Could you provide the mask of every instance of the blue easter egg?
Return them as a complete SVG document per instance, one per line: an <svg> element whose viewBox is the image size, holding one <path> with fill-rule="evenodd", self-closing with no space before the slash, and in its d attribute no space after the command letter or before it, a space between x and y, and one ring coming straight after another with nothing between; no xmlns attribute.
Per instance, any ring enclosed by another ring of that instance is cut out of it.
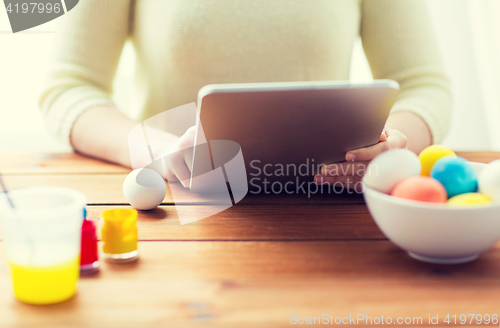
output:
<svg viewBox="0 0 500 328"><path fill-rule="evenodd" d="M478 187L477 176L473 168L468 164L466 160L460 157L451 156L447 156L438 160L434 165L431 171L431 177L439 181L444 186L448 196L448 198L461 194L467 193L476 192Z"/></svg>

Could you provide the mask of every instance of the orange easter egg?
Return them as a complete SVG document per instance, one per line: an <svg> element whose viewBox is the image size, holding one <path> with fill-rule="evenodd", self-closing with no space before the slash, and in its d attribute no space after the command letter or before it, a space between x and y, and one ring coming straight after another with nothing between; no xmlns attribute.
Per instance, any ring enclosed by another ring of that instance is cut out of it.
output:
<svg viewBox="0 0 500 328"><path fill-rule="evenodd" d="M447 202L447 194L445 189L441 183L434 179L426 176L414 176L406 179L397 184L392 191L392 196L397 197L419 201L427 202L442 203Z"/></svg>

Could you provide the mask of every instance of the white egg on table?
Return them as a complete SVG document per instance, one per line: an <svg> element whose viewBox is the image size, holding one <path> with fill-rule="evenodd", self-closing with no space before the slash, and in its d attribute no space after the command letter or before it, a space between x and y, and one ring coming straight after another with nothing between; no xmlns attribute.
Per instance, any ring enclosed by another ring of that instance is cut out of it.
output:
<svg viewBox="0 0 500 328"><path fill-rule="evenodd" d="M500 201L500 160L495 160L487 165L487 167L481 171L479 175L478 180L479 191L490 198L495 201Z"/></svg>
<svg viewBox="0 0 500 328"><path fill-rule="evenodd" d="M389 194L396 184L407 178L420 175L421 169L421 164L417 155L410 151L405 149L395 149L382 153L374 158L367 167L363 181L365 183L370 187L384 193Z"/></svg>
<svg viewBox="0 0 500 328"><path fill-rule="evenodd" d="M131 205L133 207L140 210L148 210L156 208L164 199L166 192L166 183L162 176L154 170L147 168L140 168L129 173L125 179L123 185L123 192L126 199Z"/></svg>

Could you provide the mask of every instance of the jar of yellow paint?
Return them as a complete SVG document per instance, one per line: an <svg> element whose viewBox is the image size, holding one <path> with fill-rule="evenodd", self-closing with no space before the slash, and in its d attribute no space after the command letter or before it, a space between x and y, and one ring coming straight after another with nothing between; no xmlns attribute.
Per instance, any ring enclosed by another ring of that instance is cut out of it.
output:
<svg viewBox="0 0 500 328"><path fill-rule="evenodd" d="M133 261L138 258L138 252L137 247L138 243L137 222L138 215L136 210L132 209L125 209L122 208L118 209L107 210L102 213L103 222L102 231L102 235L104 258L106 261L114 263L124 263Z"/></svg>

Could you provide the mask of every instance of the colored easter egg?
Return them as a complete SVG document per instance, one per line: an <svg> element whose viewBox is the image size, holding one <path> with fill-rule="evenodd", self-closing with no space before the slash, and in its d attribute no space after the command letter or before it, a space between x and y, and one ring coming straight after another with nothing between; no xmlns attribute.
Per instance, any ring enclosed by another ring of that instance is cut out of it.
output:
<svg viewBox="0 0 500 328"><path fill-rule="evenodd" d="M123 192L126 199L134 208L141 210L149 210L157 207L164 199L166 192L166 184L162 176L154 170L147 168L140 169L137 169L128 174L123 183Z"/></svg>
<svg viewBox="0 0 500 328"><path fill-rule="evenodd" d="M500 160L496 160L488 164L488 165L479 175L478 181L479 187L480 192L488 196L494 201L500 201Z"/></svg>
<svg viewBox="0 0 500 328"><path fill-rule="evenodd" d="M432 145L422 150L418 157L422 165L421 175L425 176L429 176L432 168L436 161L443 157L448 156L456 156L456 153L450 149L440 145Z"/></svg>
<svg viewBox="0 0 500 328"><path fill-rule="evenodd" d="M392 196L424 202L445 203L447 200L447 194L445 188L435 179L425 176L414 176L416 177L411 177L402 181L395 186L392 192Z"/></svg>
<svg viewBox="0 0 500 328"><path fill-rule="evenodd" d="M374 158L367 167L363 181L368 186L379 191L389 194L396 184L405 179L413 176L417 176L420 174L421 168L420 162L417 156L411 151L404 149L395 149L383 153Z"/></svg>
<svg viewBox="0 0 500 328"><path fill-rule="evenodd" d="M469 207L487 205L491 203L491 199L487 196L483 194L477 193L467 193L458 195L453 197L448 200L448 205L455 207Z"/></svg>
<svg viewBox="0 0 500 328"><path fill-rule="evenodd" d="M447 192L448 198L461 194L475 192L477 191L477 176L474 169L470 166L466 160L460 157L446 156L438 160L434 165L431 171L431 177L439 181L443 185Z"/></svg>

